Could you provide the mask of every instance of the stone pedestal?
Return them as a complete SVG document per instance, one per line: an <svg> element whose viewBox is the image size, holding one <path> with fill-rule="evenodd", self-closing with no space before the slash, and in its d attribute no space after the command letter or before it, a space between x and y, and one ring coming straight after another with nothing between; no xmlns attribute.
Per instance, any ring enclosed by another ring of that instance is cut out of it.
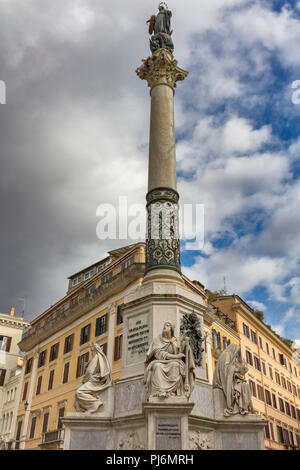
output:
<svg viewBox="0 0 300 470"><path fill-rule="evenodd" d="M152 399L148 402L143 404L143 408L147 424L148 438L148 450L189 450L188 418L194 405L195 404L188 402L185 398L177 397L173 397L168 399Z"/></svg>
<svg viewBox="0 0 300 470"><path fill-rule="evenodd" d="M123 318L123 339L122 362L121 379L144 375L144 363L147 351L153 339L161 334L164 323L168 321L175 325L175 335L177 338L180 334L180 326L183 315L193 313L197 315L200 323L203 337L203 314L206 309L200 296L193 292L188 290L181 279L181 283L172 282L166 278L162 279L157 277L153 282L148 281L144 283L124 299ZM196 377L206 380L205 355L203 351L201 366L196 368ZM158 273L159 269L151 272Z"/></svg>

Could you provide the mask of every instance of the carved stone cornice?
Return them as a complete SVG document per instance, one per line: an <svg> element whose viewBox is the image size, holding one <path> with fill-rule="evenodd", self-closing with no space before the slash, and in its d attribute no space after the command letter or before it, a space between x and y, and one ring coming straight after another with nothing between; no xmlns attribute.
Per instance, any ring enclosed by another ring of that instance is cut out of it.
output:
<svg viewBox="0 0 300 470"><path fill-rule="evenodd" d="M157 85L162 84L170 86L173 90L176 86L176 82L184 80L188 74L188 72L178 67L177 60L173 59L172 54L165 49L158 49L152 56L146 59L142 59L143 65L138 68L136 72L140 79L148 81L148 86L152 88Z"/></svg>

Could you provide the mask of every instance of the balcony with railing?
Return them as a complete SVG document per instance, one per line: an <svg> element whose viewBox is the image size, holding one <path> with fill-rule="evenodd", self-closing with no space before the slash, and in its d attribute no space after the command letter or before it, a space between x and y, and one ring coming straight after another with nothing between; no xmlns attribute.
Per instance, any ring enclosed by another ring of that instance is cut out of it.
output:
<svg viewBox="0 0 300 470"><path fill-rule="evenodd" d="M39 445L41 448L54 447L58 448L62 448L63 443L64 439L64 429L58 429L50 431L43 433L42 434L42 441L40 445Z"/></svg>

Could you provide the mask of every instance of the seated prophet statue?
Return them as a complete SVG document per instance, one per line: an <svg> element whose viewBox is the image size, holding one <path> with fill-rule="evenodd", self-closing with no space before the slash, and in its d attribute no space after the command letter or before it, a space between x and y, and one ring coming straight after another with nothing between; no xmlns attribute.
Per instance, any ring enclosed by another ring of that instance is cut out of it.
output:
<svg viewBox="0 0 300 470"><path fill-rule="evenodd" d="M103 404L100 398L100 393L112 384L111 369L108 361L101 346L97 344L91 344L92 357L91 361L88 363L81 385L75 390L74 406L77 412L96 413Z"/></svg>
<svg viewBox="0 0 300 470"><path fill-rule="evenodd" d="M147 393L149 397L157 397L166 398L172 396L185 396L189 398L194 387L195 375L195 365L192 351L188 341L188 337L182 336L179 341L174 335L174 326L169 322L165 322L162 333L152 341L146 356L145 367L145 381Z"/></svg>
<svg viewBox="0 0 300 470"><path fill-rule="evenodd" d="M213 387L223 390L226 402L226 407L224 410L224 416L226 417L238 414L245 415L249 413L254 413L251 396L252 396L251 389L244 376L248 370L248 368L244 361L239 360L240 348L236 343L231 343L220 355L216 364L213 380Z"/></svg>

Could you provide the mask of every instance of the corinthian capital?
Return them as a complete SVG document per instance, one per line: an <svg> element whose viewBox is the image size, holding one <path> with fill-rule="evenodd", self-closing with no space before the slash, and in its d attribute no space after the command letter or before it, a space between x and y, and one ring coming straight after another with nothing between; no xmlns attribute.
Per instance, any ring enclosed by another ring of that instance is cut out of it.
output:
<svg viewBox="0 0 300 470"><path fill-rule="evenodd" d="M147 80L149 87L153 87L159 84L164 84L169 86L174 89L176 86L176 82L180 80L184 80L188 74L188 72L182 69L177 66L177 61L173 59L172 54L165 49L158 49L152 56L142 60L143 65L139 67L136 71L137 75L143 80Z"/></svg>

